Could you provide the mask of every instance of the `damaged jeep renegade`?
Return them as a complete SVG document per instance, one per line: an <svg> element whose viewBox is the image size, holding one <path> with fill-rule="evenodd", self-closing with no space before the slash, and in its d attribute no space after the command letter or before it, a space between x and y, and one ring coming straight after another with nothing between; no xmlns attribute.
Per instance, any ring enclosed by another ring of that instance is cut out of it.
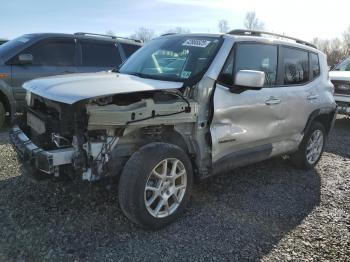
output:
<svg viewBox="0 0 350 262"><path fill-rule="evenodd" d="M333 86L328 77L328 68L325 55L305 41L265 32L236 30L226 34L181 34L165 35L151 41L131 56L120 68L107 72L58 76L38 79L25 83L27 108L22 120L18 120L10 132L10 139L27 174L37 177L78 177L88 181L96 181L108 177L118 180L120 206L127 217L143 227L155 229L163 227L176 219L184 209L188 200L194 180L200 179L277 156L288 156L297 168L312 169L321 157L327 137L333 126L336 116L336 106L333 96Z"/></svg>

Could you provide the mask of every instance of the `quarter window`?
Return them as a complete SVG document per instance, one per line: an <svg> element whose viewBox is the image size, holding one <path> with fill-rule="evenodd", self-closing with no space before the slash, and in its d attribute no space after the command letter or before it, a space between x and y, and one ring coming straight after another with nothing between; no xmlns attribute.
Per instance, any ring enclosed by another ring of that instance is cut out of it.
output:
<svg viewBox="0 0 350 262"><path fill-rule="evenodd" d="M113 42L109 43L85 42L81 42L82 50L82 66L99 67L115 67L119 66L122 62L120 55L116 46Z"/></svg>
<svg viewBox="0 0 350 262"><path fill-rule="evenodd" d="M224 66L220 76L218 80L221 84L231 86L233 86L233 79L234 79L233 75L234 57L234 52L231 52L231 53Z"/></svg>
<svg viewBox="0 0 350 262"><path fill-rule="evenodd" d="M318 55L314 53L310 53L311 69L312 75L312 79L313 79L317 78L320 74L320 68Z"/></svg>
<svg viewBox="0 0 350 262"><path fill-rule="evenodd" d="M308 52L296 49L284 47L281 47L281 60L282 60L281 64L283 75L283 84L286 85L302 84L309 81L309 63Z"/></svg>
<svg viewBox="0 0 350 262"><path fill-rule="evenodd" d="M236 53L234 71L234 75L241 70L252 70L261 71L265 73L265 81L264 86L268 87L276 85L277 67L277 56L278 50L277 46L261 44L239 44L236 50Z"/></svg>

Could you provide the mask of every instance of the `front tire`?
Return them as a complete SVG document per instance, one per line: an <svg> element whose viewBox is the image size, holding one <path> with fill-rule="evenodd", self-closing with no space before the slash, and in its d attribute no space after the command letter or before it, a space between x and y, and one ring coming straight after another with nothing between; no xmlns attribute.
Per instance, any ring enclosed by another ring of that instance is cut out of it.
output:
<svg viewBox="0 0 350 262"><path fill-rule="evenodd" d="M324 126L318 122L314 122L308 131L305 135L299 147L299 150L291 156L291 160L294 165L298 168L302 169L307 170L314 168L321 158L324 148L326 140L326 132Z"/></svg>
<svg viewBox="0 0 350 262"><path fill-rule="evenodd" d="M179 147L171 144L163 143L152 143L143 147L131 156L124 168L119 181L119 203L125 215L131 220L144 228L159 229L174 221L182 212L188 202L193 182L193 174L191 162L186 153Z"/></svg>

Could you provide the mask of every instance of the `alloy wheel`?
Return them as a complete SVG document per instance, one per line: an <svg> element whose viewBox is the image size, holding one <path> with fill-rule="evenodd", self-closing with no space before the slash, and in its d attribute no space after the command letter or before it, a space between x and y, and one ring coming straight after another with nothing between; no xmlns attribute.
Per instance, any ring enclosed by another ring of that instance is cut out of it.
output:
<svg viewBox="0 0 350 262"><path fill-rule="evenodd" d="M154 167L149 176L144 191L144 200L146 208L151 215L157 218L164 218L172 214L176 211L184 197L187 185L187 173L184 164L180 160L173 158L170 158L163 160Z"/></svg>
<svg viewBox="0 0 350 262"><path fill-rule="evenodd" d="M312 165L317 162L322 152L323 147L324 143L324 136L321 130L315 130L312 134L307 144L306 153L306 157L308 162Z"/></svg>

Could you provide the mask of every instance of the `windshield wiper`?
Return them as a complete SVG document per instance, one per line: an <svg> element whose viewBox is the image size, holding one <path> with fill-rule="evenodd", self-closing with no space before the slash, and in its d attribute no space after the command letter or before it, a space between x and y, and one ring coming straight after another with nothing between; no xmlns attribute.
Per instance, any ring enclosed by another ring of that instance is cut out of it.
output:
<svg viewBox="0 0 350 262"><path fill-rule="evenodd" d="M140 73L138 72L122 72L122 74L124 74L136 76L142 78L157 80L166 81L184 82L184 80L182 79L165 76L152 75Z"/></svg>
<svg viewBox="0 0 350 262"><path fill-rule="evenodd" d="M143 78L148 78L148 76L144 74L136 72L125 72L125 74L131 75Z"/></svg>

